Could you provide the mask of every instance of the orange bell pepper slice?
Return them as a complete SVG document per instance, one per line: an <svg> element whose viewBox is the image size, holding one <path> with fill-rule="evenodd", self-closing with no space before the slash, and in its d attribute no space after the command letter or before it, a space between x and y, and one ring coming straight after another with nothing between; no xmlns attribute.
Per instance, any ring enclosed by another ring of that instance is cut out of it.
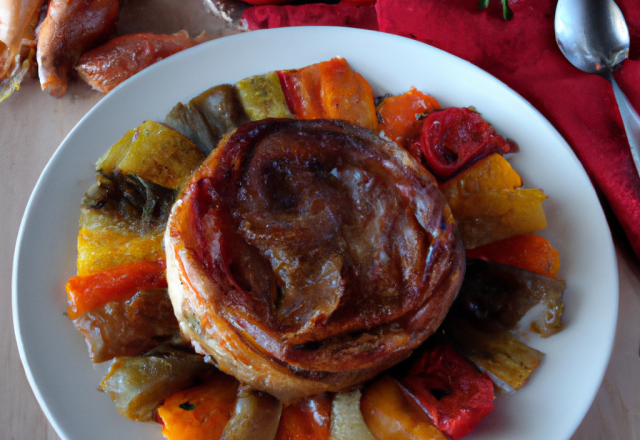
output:
<svg viewBox="0 0 640 440"><path fill-rule="evenodd" d="M373 130L377 130L378 124L371 87L365 79L351 68L344 58L333 58L332 60L307 66L298 70L277 71L289 110L299 119L340 119L355 125Z"/></svg>
<svg viewBox="0 0 640 440"><path fill-rule="evenodd" d="M524 269L542 275L554 278L556 277L560 268L560 260L558 251L552 247L548 240L540 236L533 234L527 234L509 238L472 249L466 250L466 257L487 260Z"/></svg>
<svg viewBox="0 0 640 440"><path fill-rule="evenodd" d="M156 262L147 260L121 265L89 276L75 276L69 279L65 287L67 294L69 306L67 310L70 318L75 319L87 310L102 306L111 301L131 298L137 291L150 289L167 288L167 282L165 276L166 263L159 258Z"/></svg>
<svg viewBox="0 0 640 440"><path fill-rule="evenodd" d="M457 224L465 249L470 249L515 236L532 233L548 226L541 203L548 197L539 189L521 189L523 183L521 178L506 160L500 154L493 154L462 171L454 178L441 185L441 189L446 197Z"/></svg>
<svg viewBox="0 0 640 440"><path fill-rule="evenodd" d="M446 436L437 428L433 424L426 413L416 405L395 380L388 376L383 376L374 382L370 387L366 389L361 400L361 411L366 424L376 439L383 440L447 440Z"/></svg>
<svg viewBox="0 0 640 440"><path fill-rule="evenodd" d="M440 105L436 99L412 87L409 91L401 95L390 97L385 99L378 105L377 110L380 117L380 130L391 140L395 142L400 146L408 150L419 160L421 153L420 147L415 152L410 150L410 141L420 135L424 121L424 117L435 109L441 109Z"/></svg>
<svg viewBox="0 0 640 440"><path fill-rule="evenodd" d="M236 402L238 383L233 377L221 374L217 374L200 386L176 393L169 397L157 410L159 421L163 426L162 433L167 440L219 440L226 425L233 415Z"/></svg>

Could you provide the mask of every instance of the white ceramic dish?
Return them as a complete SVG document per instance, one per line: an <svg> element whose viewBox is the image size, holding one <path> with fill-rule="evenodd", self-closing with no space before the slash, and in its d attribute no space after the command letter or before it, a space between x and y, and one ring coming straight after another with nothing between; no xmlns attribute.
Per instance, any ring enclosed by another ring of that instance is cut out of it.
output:
<svg viewBox="0 0 640 440"><path fill-rule="evenodd" d="M522 151L510 160L521 174L527 187L541 187L550 197L544 205L550 227L542 233L559 249L562 260L561 277L567 281L565 331L549 339L532 338L531 345L548 354L527 385L515 395L497 398L495 410L466 437L470 440L493 439L566 440L572 435L590 406L604 374L613 343L617 315L618 293L617 264L609 230L595 192L581 165L560 135L531 105L501 82L465 61L419 42L386 34L353 29L311 27L252 32L216 40L178 54L155 65L121 85L93 108L69 134L43 171L26 208L16 246L13 277L13 316L20 353L30 384L47 417L63 440L161 439L160 425L131 422L119 415L108 397L95 390L108 366L91 364L83 339L66 316L65 281L75 274L76 240L80 198L94 180L94 164L101 155L128 130L148 119L160 121L177 102L185 101L212 86L277 69L297 68L341 55L372 84L375 94L406 92L412 85L435 96L443 106L475 106L502 134L517 141Z"/></svg>

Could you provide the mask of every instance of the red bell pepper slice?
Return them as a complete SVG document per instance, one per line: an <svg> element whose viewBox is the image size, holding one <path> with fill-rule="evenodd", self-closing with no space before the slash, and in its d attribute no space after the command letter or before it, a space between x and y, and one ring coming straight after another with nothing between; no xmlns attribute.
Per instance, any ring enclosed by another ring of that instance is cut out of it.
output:
<svg viewBox="0 0 640 440"><path fill-rule="evenodd" d="M69 306L67 311L70 318L75 319L87 310L102 306L111 301L131 298L138 291L168 287L165 275L166 265L163 259L159 259L155 262L147 260L121 265L98 273L86 276L75 276L69 279L65 287L67 293Z"/></svg>
<svg viewBox="0 0 640 440"><path fill-rule="evenodd" d="M401 383L416 397L421 406L431 418L435 426L451 438L456 440L470 432L473 427L493 409L494 391L492 380L486 374L479 372L472 363L460 355L449 344L444 344L422 354L413 364L407 376L401 379Z"/></svg>
<svg viewBox="0 0 640 440"><path fill-rule="evenodd" d="M359 73L355 72L343 58L334 58L328 61L307 66L298 70L277 71L286 101L291 112L299 119L340 119L355 125L373 130L377 130L378 124L371 86Z"/></svg>

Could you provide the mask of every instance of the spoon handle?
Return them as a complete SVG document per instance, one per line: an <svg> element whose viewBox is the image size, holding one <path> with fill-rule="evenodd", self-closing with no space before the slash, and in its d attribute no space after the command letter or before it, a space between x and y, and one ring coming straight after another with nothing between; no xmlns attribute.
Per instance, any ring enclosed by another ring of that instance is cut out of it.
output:
<svg viewBox="0 0 640 440"><path fill-rule="evenodd" d="M612 76L610 77L616 99L623 122L626 133L630 146L630 148L637 172L640 174L640 117L633 107Z"/></svg>

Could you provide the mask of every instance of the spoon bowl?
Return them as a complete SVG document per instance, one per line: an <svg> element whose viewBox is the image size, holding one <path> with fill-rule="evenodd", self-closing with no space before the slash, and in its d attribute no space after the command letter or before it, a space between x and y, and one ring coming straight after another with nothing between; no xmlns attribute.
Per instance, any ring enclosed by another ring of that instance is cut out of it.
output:
<svg viewBox="0 0 640 440"><path fill-rule="evenodd" d="M597 74L607 79L612 85L636 169L640 174L640 118L637 113L615 81L612 74L628 56L630 41L629 31L621 11L613 0L558 0L554 24L557 44L565 57L576 67L584 72Z"/></svg>
<svg viewBox="0 0 640 440"><path fill-rule="evenodd" d="M588 73L602 74L607 71L613 71L628 57L630 41L629 31L623 16L618 6L611 0L560 0L557 6L555 18L555 26L556 40L561 50L565 56L575 67Z"/></svg>

